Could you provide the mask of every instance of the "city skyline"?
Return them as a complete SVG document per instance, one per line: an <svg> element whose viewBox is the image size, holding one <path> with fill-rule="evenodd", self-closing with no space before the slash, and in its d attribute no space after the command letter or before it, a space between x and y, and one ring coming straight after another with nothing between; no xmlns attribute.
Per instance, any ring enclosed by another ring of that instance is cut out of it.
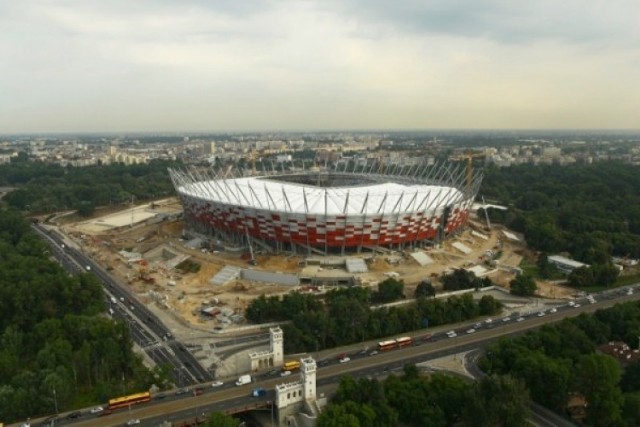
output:
<svg viewBox="0 0 640 427"><path fill-rule="evenodd" d="M640 89L636 79L640 72L640 27L634 22L639 6L627 0L609 4L598 1L537 2L530 4L504 2L368 1L221 1L210 4L205 1L108 1L35 1L0 3L0 24L5 31L0 42L0 53L5 59L0 68L0 133L61 132L164 132L383 129L638 129L636 114L640 109Z"/></svg>

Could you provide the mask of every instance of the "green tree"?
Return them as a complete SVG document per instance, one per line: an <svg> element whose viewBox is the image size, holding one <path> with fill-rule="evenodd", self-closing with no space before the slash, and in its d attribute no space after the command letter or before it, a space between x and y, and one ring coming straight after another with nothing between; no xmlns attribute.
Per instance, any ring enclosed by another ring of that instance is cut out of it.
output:
<svg viewBox="0 0 640 427"><path fill-rule="evenodd" d="M624 394L624 401L622 409L622 417L625 422L627 426L631 427L640 425L640 393L636 392L634 393L630 393Z"/></svg>
<svg viewBox="0 0 640 427"><path fill-rule="evenodd" d="M206 421L204 425L206 427L239 427L241 423L240 421L236 419L231 416L221 412L213 412Z"/></svg>
<svg viewBox="0 0 640 427"><path fill-rule="evenodd" d="M483 295L478 303L479 315L492 315L496 314L500 312L502 308L502 304L497 299L490 295Z"/></svg>
<svg viewBox="0 0 640 427"><path fill-rule="evenodd" d="M570 285L574 287L588 287L596 285L594 274L592 268L584 266L576 269L571 272L568 278Z"/></svg>
<svg viewBox="0 0 640 427"><path fill-rule="evenodd" d="M515 295L522 296L533 296L537 290L537 286L535 281L532 276L526 274L522 274L515 277L510 283L511 293Z"/></svg>
<svg viewBox="0 0 640 427"><path fill-rule="evenodd" d="M623 403L623 398L620 390L617 385L621 378L620 368L618 362L610 356L595 353L586 355L580 357L576 371L576 379L578 390L585 396L587 403L587 422L593 425L612 426L621 423L621 407Z"/></svg>
<svg viewBox="0 0 640 427"><path fill-rule="evenodd" d="M542 251L537 258L536 263L540 277L544 279L548 279L552 277L554 268L553 268L552 264L549 263L548 258L548 254Z"/></svg>
<svg viewBox="0 0 640 427"><path fill-rule="evenodd" d="M431 281L427 279L420 282L416 288L414 295L415 298L427 298L436 296L436 291Z"/></svg>
<svg viewBox="0 0 640 427"><path fill-rule="evenodd" d="M318 418L316 425L318 427L365 427L360 422L357 416L351 412L352 407L342 404L332 404L323 410Z"/></svg>
<svg viewBox="0 0 640 427"><path fill-rule="evenodd" d="M468 399L468 404L464 409L462 418L465 425L477 427L490 426L511 426L515 427L528 425L527 419L529 412L529 397L524 383L509 376L490 376L482 379L476 386L469 390Z"/></svg>
<svg viewBox="0 0 640 427"><path fill-rule="evenodd" d="M374 293L373 298L374 302L379 303L386 303L395 301L404 297L404 282L391 277L383 281L378 284L378 291Z"/></svg>
<svg viewBox="0 0 640 427"><path fill-rule="evenodd" d="M625 392L640 392L640 362L636 361L626 366L625 370L620 383L621 389Z"/></svg>

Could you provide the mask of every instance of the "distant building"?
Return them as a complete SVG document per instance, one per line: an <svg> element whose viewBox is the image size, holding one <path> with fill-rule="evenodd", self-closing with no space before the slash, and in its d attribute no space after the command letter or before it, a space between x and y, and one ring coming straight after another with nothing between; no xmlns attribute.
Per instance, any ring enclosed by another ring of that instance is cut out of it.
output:
<svg viewBox="0 0 640 427"><path fill-rule="evenodd" d="M589 264L582 263L566 257L559 255L552 255L547 258L549 263L553 264L557 269L565 273L569 274L574 270L581 267L589 267Z"/></svg>

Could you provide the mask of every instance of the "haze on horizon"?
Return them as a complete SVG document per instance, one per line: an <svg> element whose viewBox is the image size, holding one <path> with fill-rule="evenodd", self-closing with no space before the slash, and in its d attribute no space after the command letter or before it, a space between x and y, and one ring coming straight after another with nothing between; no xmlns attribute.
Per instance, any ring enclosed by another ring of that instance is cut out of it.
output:
<svg viewBox="0 0 640 427"><path fill-rule="evenodd" d="M536 2L403 0L218 1L194 0L111 0L33 0L0 2L0 56L0 133L66 132L314 130L353 129L637 129L640 106L640 4L636 1L567 0L562 2L542 0Z"/></svg>

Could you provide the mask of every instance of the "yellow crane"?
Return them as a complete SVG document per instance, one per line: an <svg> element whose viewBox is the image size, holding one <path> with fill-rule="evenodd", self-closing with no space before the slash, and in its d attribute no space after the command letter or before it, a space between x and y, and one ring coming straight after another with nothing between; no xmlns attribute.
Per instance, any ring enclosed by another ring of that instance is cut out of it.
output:
<svg viewBox="0 0 640 427"><path fill-rule="evenodd" d="M462 161L466 161L466 180L467 190L471 190L473 179L473 158L487 157L485 152L477 152L468 150L463 153L450 157L451 160Z"/></svg>

